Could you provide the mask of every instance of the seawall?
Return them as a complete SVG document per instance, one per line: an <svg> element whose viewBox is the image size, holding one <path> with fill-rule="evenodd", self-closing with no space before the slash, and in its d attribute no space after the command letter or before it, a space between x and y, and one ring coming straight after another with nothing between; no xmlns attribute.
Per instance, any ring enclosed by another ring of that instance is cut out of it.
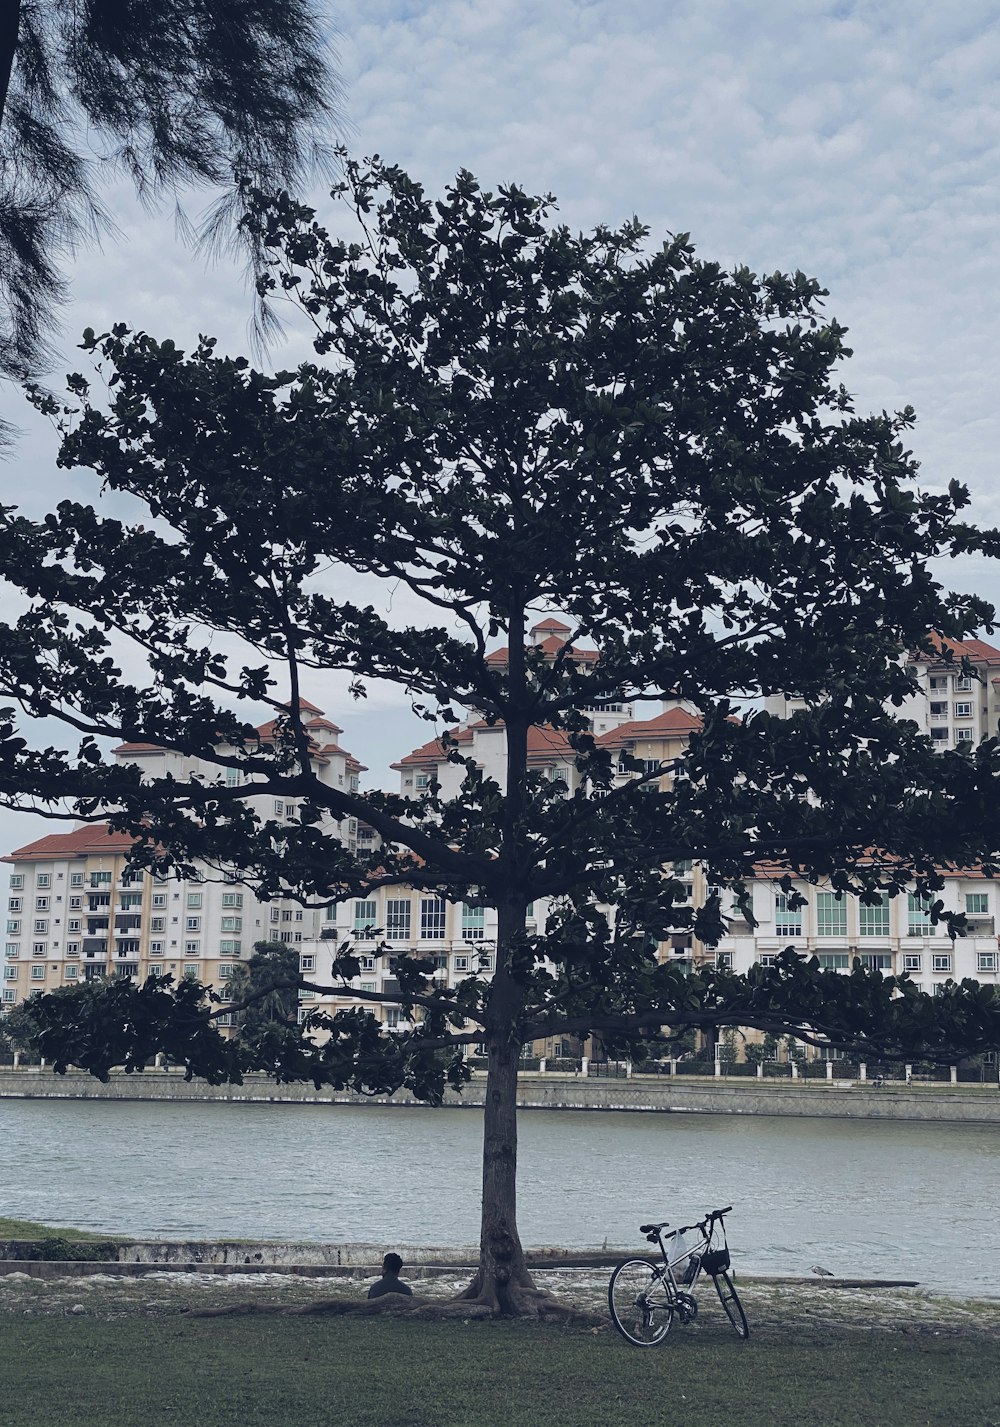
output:
<svg viewBox="0 0 1000 1427"><path fill-rule="evenodd" d="M861 1082L773 1082L633 1076L627 1079L597 1079L547 1073L520 1076L517 1103L523 1109L758 1115L1000 1124L1000 1088L996 1085L886 1085L880 1088ZM210 1086L196 1081L186 1082L181 1072L148 1071L140 1075L113 1074L107 1085L82 1072L59 1075L36 1068L0 1069L0 1098L158 1100L253 1104L372 1105L417 1106L409 1092L373 1097L303 1085L279 1085L265 1075L250 1075L243 1086ZM479 1074L460 1095L448 1090L445 1105L456 1108L480 1108L484 1101L485 1077Z"/></svg>

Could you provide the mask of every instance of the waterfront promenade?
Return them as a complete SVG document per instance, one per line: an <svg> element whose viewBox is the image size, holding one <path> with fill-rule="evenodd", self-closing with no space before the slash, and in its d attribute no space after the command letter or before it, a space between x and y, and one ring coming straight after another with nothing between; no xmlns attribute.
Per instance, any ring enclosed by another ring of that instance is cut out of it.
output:
<svg viewBox="0 0 1000 1427"><path fill-rule="evenodd" d="M528 1109L796 1117L816 1117L1000 1124L1000 1087L996 1084L912 1084L889 1082L877 1088L873 1081L810 1081L634 1076L611 1079L552 1073L527 1072L518 1078L518 1105ZM264 1074L248 1075L243 1086L211 1086L198 1081L186 1082L181 1071L149 1070L140 1075L114 1074L107 1085L82 1072L59 1076L43 1068L0 1069L0 1098L177 1101L280 1104L417 1105L408 1092L372 1097L298 1084L280 1085ZM477 1074L461 1095L448 1090L445 1105L456 1108L481 1108L486 1076Z"/></svg>

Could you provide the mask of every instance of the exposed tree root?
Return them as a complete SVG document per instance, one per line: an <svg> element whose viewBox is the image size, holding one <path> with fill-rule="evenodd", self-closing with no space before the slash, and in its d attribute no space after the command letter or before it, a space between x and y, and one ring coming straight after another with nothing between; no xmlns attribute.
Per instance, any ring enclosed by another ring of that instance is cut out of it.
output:
<svg viewBox="0 0 1000 1427"><path fill-rule="evenodd" d="M219 1307L185 1309L190 1317L259 1316L388 1316L451 1320L488 1319L513 1316L585 1326L595 1326L604 1322L603 1317L562 1302L547 1292L519 1287L513 1296L515 1303L502 1308L496 1299L486 1296L470 1299L461 1296L447 1300L440 1300L391 1294L370 1300L324 1299L301 1305L287 1306L250 1302Z"/></svg>

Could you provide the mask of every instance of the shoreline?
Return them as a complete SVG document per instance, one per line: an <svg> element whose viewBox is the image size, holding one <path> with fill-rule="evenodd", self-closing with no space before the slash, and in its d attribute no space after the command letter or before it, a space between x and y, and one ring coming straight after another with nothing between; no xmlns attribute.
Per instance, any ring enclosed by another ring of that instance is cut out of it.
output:
<svg viewBox="0 0 1000 1427"><path fill-rule="evenodd" d="M633 1076L618 1079L592 1078L546 1072L526 1072L518 1077L518 1108L554 1111L608 1111L647 1114L700 1114L914 1121L1000 1125L1000 1087L996 1084L910 1084L890 1082L877 1088L869 1082ZM0 1068L0 1099L163 1101L204 1103L387 1106L395 1108L429 1108L404 1090L392 1096L366 1096L347 1091L316 1090L311 1085L279 1085L264 1073L249 1074L242 1086L212 1086L183 1079L183 1072L148 1070L141 1074L114 1073L107 1085L80 1071L59 1076L45 1068ZM482 1109L486 1077L476 1075L461 1095L448 1089L442 1108Z"/></svg>

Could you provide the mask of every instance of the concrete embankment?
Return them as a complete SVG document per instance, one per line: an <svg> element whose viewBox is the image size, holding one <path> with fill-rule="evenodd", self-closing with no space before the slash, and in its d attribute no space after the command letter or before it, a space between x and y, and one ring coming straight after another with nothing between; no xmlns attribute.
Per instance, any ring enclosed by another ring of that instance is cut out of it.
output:
<svg viewBox="0 0 1000 1427"><path fill-rule="evenodd" d="M871 1083L734 1080L644 1077L609 1079L533 1073L519 1077L517 1102L522 1109L621 1111L652 1113L689 1113L963 1122L1000 1124L1000 1090L997 1085L886 1085L876 1089ZM83 1073L56 1074L34 1068L0 1069L0 1098L151 1100L238 1103L274 1103L414 1106L417 1102L405 1091L391 1097L370 1097L301 1085L279 1085L265 1075L248 1076L244 1085L212 1087L196 1081L186 1082L181 1073L150 1070L140 1075L114 1074L106 1085ZM449 1090L445 1105L476 1109L482 1106L486 1079L477 1075L460 1096Z"/></svg>

